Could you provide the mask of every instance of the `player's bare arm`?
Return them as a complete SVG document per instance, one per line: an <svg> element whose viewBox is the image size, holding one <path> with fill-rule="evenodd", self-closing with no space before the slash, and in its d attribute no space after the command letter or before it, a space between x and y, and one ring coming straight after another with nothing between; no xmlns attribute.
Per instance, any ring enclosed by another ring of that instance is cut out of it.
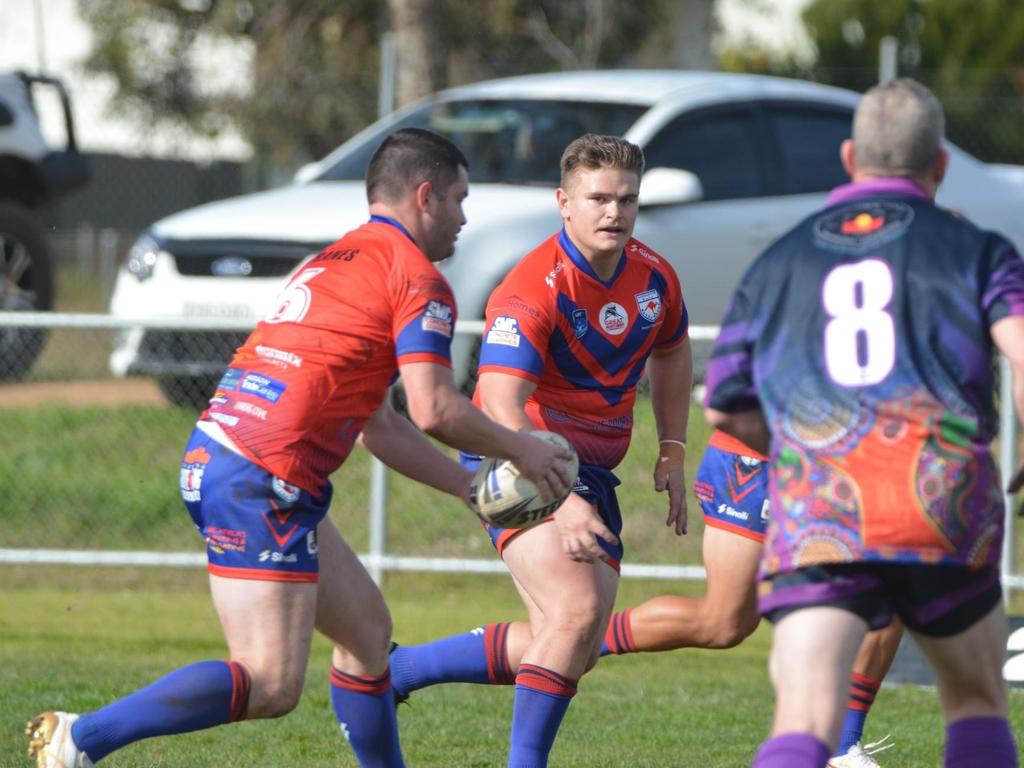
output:
<svg viewBox="0 0 1024 768"><path fill-rule="evenodd" d="M571 485L575 478L570 477L566 464L572 457L571 453L554 444L517 431L518 427L506 428L482 413L455 387L450 368L433 363L419 362L400 365L400 371L405 387L410 417L419 429L449 445L465 452L510 459L528 479L535 483L546 500L560 497Z"/></svg>
<svg viewBox="0 0 1024 768"><path fill-rule="evenodd" d="M1012 396L1014 408L1019 420L1024 424L1024 317L1011 316L1002 319L993 324L991 328L992 339L1001 354L1006 357L1011 366L1013 378ZM1007 493L1016 493L1024 487L1024 465L1008 480ZM1024 506L1018 513L1024 515Z"/></svg>
<svg viewBox="0 0 1024 768"><path fill-rule="evenodd" d="M457 462L442 453L411 423L392 408L386 399L383 404L365 424L359 441L368 450L390 468L414 480L459 498L468 505L468 493L473 474Z"/></svg>
<svg viewBox="0 0 1024 768"><path fill-rule="evenodd" d="M650 382L651 398L659 441L659 453L654 472L655 490L659 492L667 490L669 497L669 511L666 524L674 527L678 536L687 533L688 513L686 499L686 487L684 469L685 449L692 382L692 348L688 338L669 350L655 351L648 360L647 369Z"/></svg>
<svg viewBox="0 0 1024 768"><path fill-rule="evenodd" d="M573 560L587 562L607 558L606 552L597 544L596 535L611 543L617 543L618 539L603 523L593 507L584 499L576 494L570 493L567 499L554 514L554 520L559 529L563 550ZM525 413L525 403L537 385L532 380L513 375L489 371L481 374L478 385L484 412L499 423L514 429L532 429L533 425Z"/></svg>

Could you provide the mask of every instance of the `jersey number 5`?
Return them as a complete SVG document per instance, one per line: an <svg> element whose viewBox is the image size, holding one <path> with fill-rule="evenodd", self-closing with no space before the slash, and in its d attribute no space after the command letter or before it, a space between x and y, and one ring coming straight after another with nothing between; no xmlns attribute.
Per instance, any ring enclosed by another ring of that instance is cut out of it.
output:
<svg viewBox="0 0 1024 768"><path fill-rule="evenodd" d="M298 274L287 286L278 297L275 309L265 316L264 322L273 324L288 322L300 323L309 310L312 298L311 291L306 284L322 272L325 268L309 268Z"/></svg>
<svg viewBox="0 0 1024 768"><path fill-rule="evenodd" d="M858 263L839 266L829 272L822 285L822 304L830 319L824 332L824 356L829 375L838 384L854 387L876 384L887 376L895 364L895 329L892 316L887 310L893 294L893 278L888 266L879 259L867 259Z"/></svg>

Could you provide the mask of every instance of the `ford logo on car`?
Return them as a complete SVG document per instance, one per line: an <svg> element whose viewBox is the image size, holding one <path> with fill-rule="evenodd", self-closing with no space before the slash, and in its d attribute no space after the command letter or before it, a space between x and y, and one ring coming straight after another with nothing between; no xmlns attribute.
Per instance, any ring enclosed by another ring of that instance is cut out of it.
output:
<svg viewBox="0 0 1024 768"><path fill-rule="evenodd" d="M219 258L213 261L211 265L211 271L212 275L222 277L228 277L247 276L252 273L252 264L248 259L237 256L229 256Z"/></svg>

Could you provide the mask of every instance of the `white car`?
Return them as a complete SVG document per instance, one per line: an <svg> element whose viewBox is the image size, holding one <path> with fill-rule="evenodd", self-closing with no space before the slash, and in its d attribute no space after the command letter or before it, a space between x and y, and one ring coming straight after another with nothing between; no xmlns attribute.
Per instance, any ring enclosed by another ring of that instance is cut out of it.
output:
<svg viewBox="0 0 1024 768"><path fill-rule="evenodd" d="M558 183L560 154L569 141L585 132L620 135L640 145L647 156L636 235L672 262L680 276L692 325L716 325L738 278L759 251L800 219L823 205L827 191L846 180L837 154L841 141L848 136L857 93L813 83L761 76L715 73L633 70L556 73L487 81L441 92L379 120L320 161L302 170L290 186L204 205L158 221L138 240L118 277L110 308L113 315L258 320L301 259L368 219L363 177L370 155L388 133L402 127L425 127L451 137L470 160L471 188L464 208L468 219L453 256L439 265L454 289L461 319L480 319L489 293L517 260L561 226L553 192ZM123 334L110 360L113 372L154 374L174 402L202 405L243 333L152 331ZM986 165L950 145L952 159L938 200L1024 246L1024 168ZM459 336L453 349L457 378L470 381L478 340Z"/></svg>

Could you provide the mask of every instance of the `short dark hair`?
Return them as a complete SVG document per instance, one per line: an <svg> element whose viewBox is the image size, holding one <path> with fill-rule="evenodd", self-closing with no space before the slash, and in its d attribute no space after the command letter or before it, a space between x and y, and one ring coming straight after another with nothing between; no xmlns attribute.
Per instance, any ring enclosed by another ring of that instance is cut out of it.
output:
<svg viewBox="0 0 1024 768"><path fill-rule="evenodd" d="M386 138L373 154L367 170L366 185L368 202L396 202L425 181L429 182L442 195L458 177L458 168L462 165L468 172L469 164L463 152L449 139L430 131L417 128L407 128L396 131Z"/></svg>
<svg viewBox="0 0 1024 768"><path fill-rule="evenodd" d="M566 148L561 159L561 187L566 188L573 173L582 167L591 170L601 168L610 168L633 172L639 177L643 176L645 162L643 153L640 147L619 137L594 134L584 134L571 142Z"/></svg>

